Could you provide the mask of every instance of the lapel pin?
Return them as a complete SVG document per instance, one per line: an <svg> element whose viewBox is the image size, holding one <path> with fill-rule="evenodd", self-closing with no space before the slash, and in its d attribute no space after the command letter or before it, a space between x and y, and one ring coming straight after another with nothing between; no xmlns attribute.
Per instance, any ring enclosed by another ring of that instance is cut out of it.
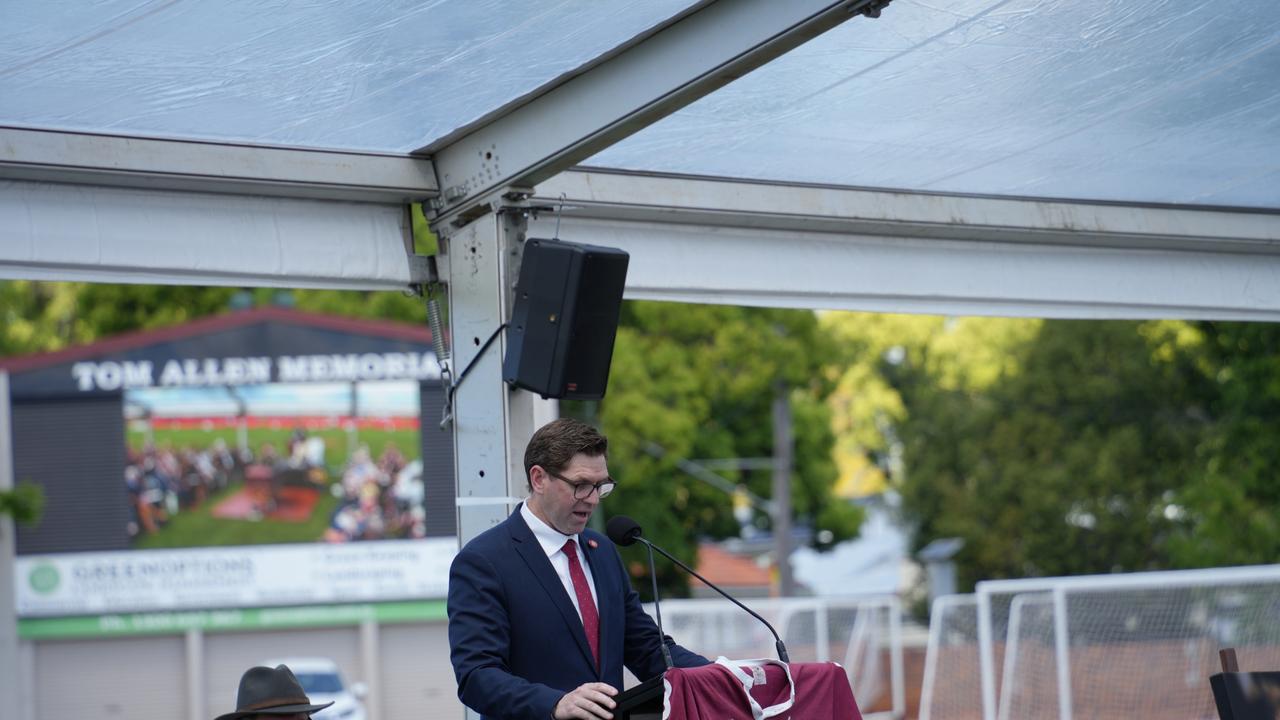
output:
<svg viewBox="0 0 1280 720"><path fill-rule="evenodd" d="M598 542L593 539L588 539L587 544L590 549L596 549L598 546Z"/></svg>

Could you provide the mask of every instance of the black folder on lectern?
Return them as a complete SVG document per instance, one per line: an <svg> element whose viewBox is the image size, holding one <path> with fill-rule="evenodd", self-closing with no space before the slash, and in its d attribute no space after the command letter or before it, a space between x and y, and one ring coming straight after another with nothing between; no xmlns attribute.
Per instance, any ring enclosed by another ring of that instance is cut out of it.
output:
<svg viewBox="0 0 1280 720"><path fill-rule="evenodd" d="M616 720L660 720L663 712L663 676L659 675L619 694L615 699L617 705L613 714Z"/></svg>
<svg viewBox="0 0 1280 720"><path fill-rule="evenodd" d="M1219 716L1223 720L1280 720L1280 672L1224 672L1209 676Z"/></svg>

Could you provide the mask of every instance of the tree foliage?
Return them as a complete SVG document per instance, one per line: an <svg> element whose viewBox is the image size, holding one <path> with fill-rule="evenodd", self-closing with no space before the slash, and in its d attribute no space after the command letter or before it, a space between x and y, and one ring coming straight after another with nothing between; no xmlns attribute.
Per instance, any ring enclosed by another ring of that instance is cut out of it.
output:
<svg viewBox="0 0 1280 720"><path fill-rule="evenodd" d="M396 321L421 325L426 323L427 314L424 299L403 293L375 291L293 290L292 294L295 306L300 310L351 317Z"/></svg>
<svg viewBox="0 0 1280 720"><path fill-rule="evenodd" d="M772 402L780 383L791 402L795 443L792 503L797 518L831 533L829 543L855 536L862 518L859 510L843 502L831 502L836 472L831 451L834 440L826 398L833 386L825 367L833 359L835 347L811 312L647 302L626 302L614 352L608 393L598 408L598 420L610 439L610 467L620 482L619 492L606 503L606 513L633 515L644 528L646 535L687 562L693 562L698 538L735 536L739 531L729 495L680 471L676 465L678 459L770 458L773 453ZM771 474L759 470L722 472L723 477L766 499L771 495ZM686 580L664 563L658 579L673 592L683 592ZM577 412L590 414L590 408L577 408Z"/></svg>
<svg viewBox="0 0 1280 720"><path fill-rule="evenodd" d="M937 325L923 337L910 338L893 363L882 358L879 372L898 394L902 409L890 432L901 444L902 470L897 478L917 549L935 538L958 536L966 541L957 562L962 588L986 578L1081 574L1275 561L1280 549L1280 496L1274 434L1280 411L1280 325L1232 323L964 320ZM977 324L988 328L959 343L962 327ZM1012 323L1007 332L991 332L995 322Z"/></svg>
<svg viewBox="0 0 1280 720"><path fill-rule="evenodd" d="M115 334L181 324L200 317L241 308L276 304L295 307L301 310L353 317L425 323L426 313L422 299L398 293L365 291L250 289L223 287L57 283L10 281L0 283L0 356L52 351L70 345L86 343Z"/></svg>
<svg viewBox="0 0 1280 720"><path fill-rule="evenodd" d="M0 357L57 350L68 345L88 341L94 337L77 319L78 294L83 288L82 284L64 283L40 283L28 281L0 282Z"/></svg>
<svg viewBox="0 0 1280 720"><path fill-rule="evenodd" d="M1184 459L1203 429L1203 413L1197 413L1194 376L1158 361L1134 322L1045 322L1031 339L1006 348L1017 363L986 389L944 388L908 364L892 372L913 411L901 430L910 464L903 482L906 504L920 524L917 546L936 537L957 536L966 540L960 563L960 582L967 586L980 579L1143 570L1170 566L1167 539L1172 531L1172 492L1186 484L1190 470Z"/></svg>
<svg viewBox="0 0 1280 720"><path fill-rule="evenodd" d="M1200 323L1196 329L1205 335L1203 364L1212 389L1207 395L1209 412L1214 421L1192 460L1198 470L1178 495L1185 520L1171 545L1172 556L1183 566L1210 566L1276 562L1280 557L1280 432L1280 325L1261 323Z"/></svg>
<svg viewBox="0 0 1280 720"><path fill-rule="evenodd" d="M858 495L882 492L890 487L887 481L902 474L902 454L897 430L909 415L907 404L889 371L898 364L919 368L930 385L949 390L980 391L990 387L1012 370L1013 359L1003 349L1027 339L1039 331L1040 320L978 318L950 319L934 316L852 313L827 313L822 319L823 330L834 339L839 349L832 371L838 383L829 400L832 409L836 436L836 458L841 467L841 487ZM862 473L867 479L861 482L853 473Z"/></svg>
<svg viewBox="0 0 1280 720"><path fill-rule="evenodd" d="M42 487L35 483L24 481L19 483L11 490L0 490L0 515L8 515L18 522L28 524L37 522L42 514L45 502L45 496Z"/></svg>

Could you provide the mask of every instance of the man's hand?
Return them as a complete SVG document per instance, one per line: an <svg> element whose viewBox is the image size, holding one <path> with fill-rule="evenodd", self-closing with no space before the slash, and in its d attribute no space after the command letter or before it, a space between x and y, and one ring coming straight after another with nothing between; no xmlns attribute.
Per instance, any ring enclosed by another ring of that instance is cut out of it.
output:
<svg viewBox="0 0 1280 720"><path fill-rule="evenodd" d="M554 720L594 720L598 718L608 720L613 717L611 710L617 705L612 698L618 691L606 683L593 682L584 684L562 697L553 711Z"/></svg>

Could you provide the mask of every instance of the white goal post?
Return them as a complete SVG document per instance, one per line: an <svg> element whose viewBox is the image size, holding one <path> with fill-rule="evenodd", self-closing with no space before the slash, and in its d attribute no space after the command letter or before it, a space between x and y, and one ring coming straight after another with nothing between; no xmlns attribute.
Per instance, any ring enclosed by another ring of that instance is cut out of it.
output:
<svg viewBox="0 0 1280 720"><path fill-rule="evenodd" d="M1027 717L1124 717L1133 719L1212 716L1214 710L1207 677L1218 670L1217 649L1232 646L1257 669L1280 668L1280 565L983 582L976 587L984 720L1004 720Z"/></svg>

